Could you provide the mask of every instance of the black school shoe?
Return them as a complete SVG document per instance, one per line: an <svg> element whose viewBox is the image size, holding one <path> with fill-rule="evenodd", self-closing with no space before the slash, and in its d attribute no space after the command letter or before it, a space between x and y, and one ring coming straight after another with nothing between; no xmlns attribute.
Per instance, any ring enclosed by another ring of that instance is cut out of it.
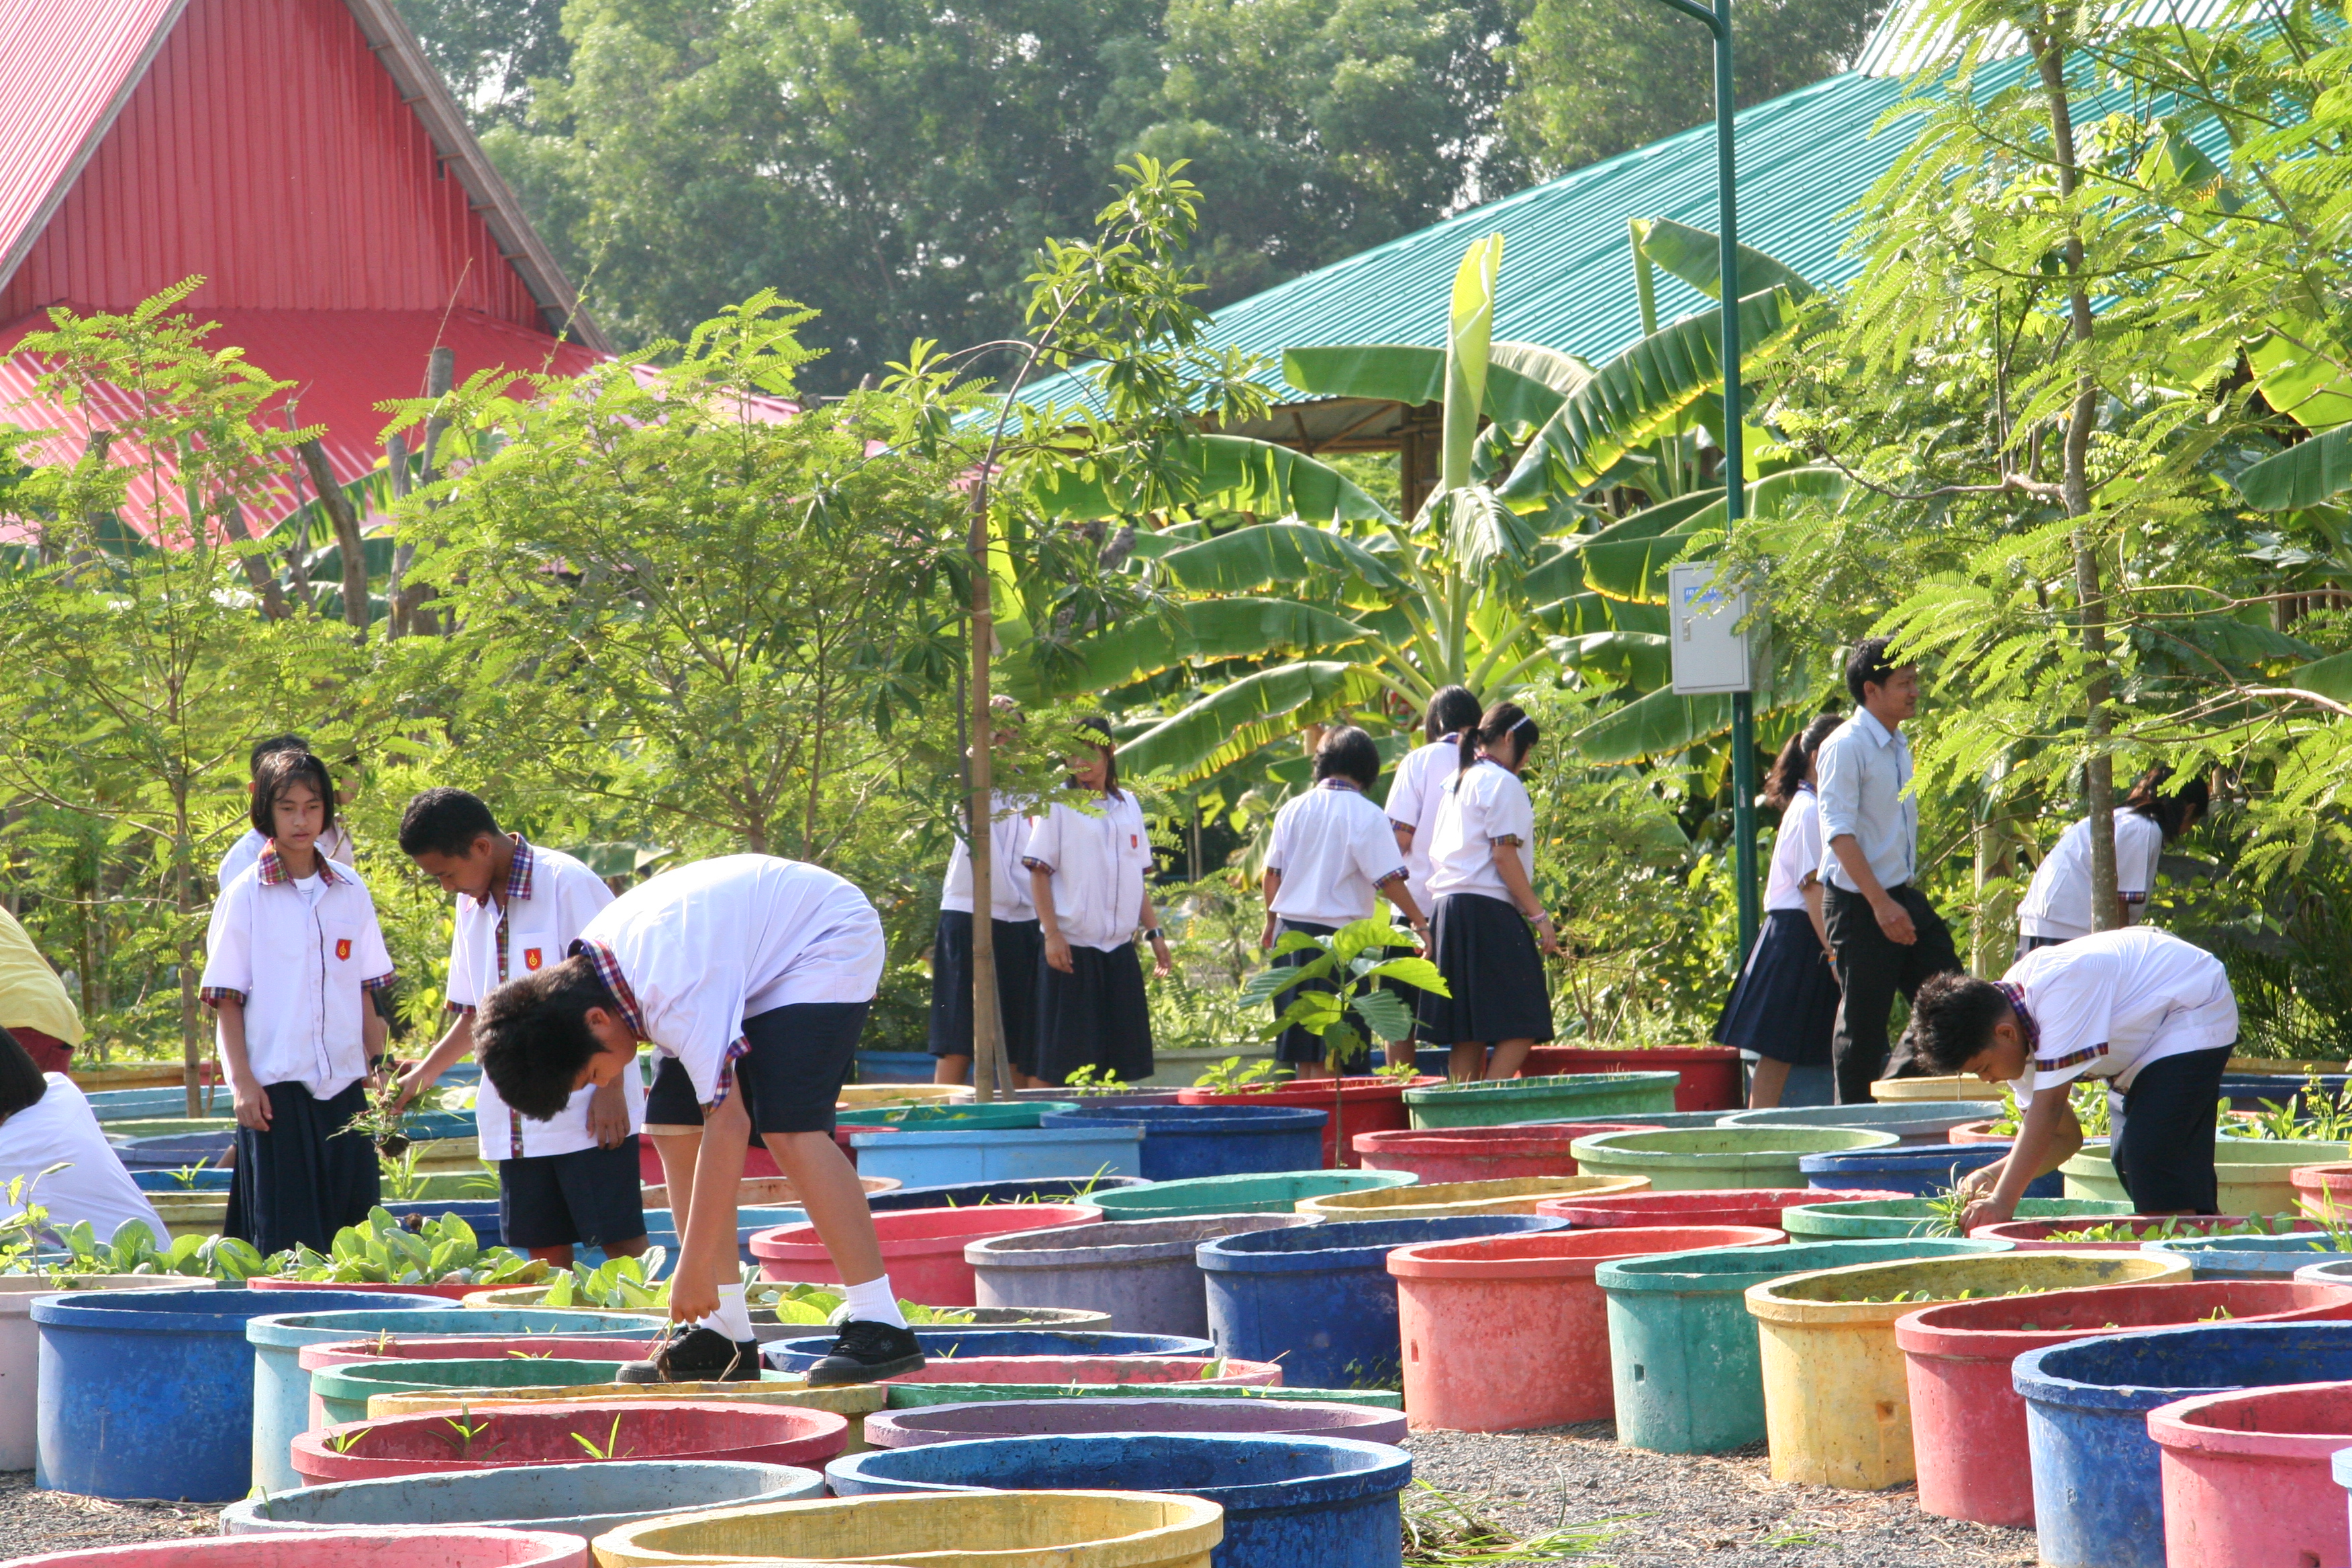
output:
<svg viewBox="0 0 2352 1568"><path fill-rule="evenodd" d="M928 1363L911 1329L863 1320L842 1324L839 1336L829 1353L807 1371L806 1381L813 1387L868 1383L919 1370Z"/></svg>
<svg viewBox="0 0 2352 1568"><path fill-rule="evenodd" d="M760 1380L762 1369L758 1341L732 1342L718 1331L705 1327L696 1327L661 1345L648 1361L621 1363L614 1380L621 1384L647 1384Z"/></svg>

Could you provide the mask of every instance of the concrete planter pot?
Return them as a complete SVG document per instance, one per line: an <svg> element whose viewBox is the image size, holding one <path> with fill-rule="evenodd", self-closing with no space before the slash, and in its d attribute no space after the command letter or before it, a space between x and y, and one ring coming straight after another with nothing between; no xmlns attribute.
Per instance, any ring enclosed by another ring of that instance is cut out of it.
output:
<svg viewBox="0 0 2352 1568"><path fill-rule="evenodd" d="M1271 1436L1320 1436L1390 1444L1403 1442L1408 1427L1402 1413L1379 1408L1275 1399L1214 1400L1109 1398L1096 1400L998 1401L929 1406L868 1417L866 1435L874 1448L895 1448L1003 1436L1129 1432L1171 1433L1211 1432Z"/></svg>
<svg viewBox="0 0 2352 1568"><path fill-rule="evenodd" d="M82 1290L210 1289L210 1280L174 1276L143 1275L55 1276L35 1274L0 1276L0 1470L27 1470L35 1465L40 1339L30 1315L32 1301L42 1296Z"/></svg>
<svg viewBox="0 0 2352 1568"><path fill-rule="evenodd" d="M983 1308L1020 1302L1093 1310L1108 1315L1108 1326L1119 1331L1208 1336L1208 1312L1195 1254L1198 1244L1244 1232L1289 1228L1318 1223L1312 1215L1265 1213L1105 1223L1067 1231L1014 1234L968 1244L964 1256L974 1270L976 1298Z"/></svg>
<svg viewBox="0 0 2352 1568"><path fill-rule="evenodd" d="M824 1495L822 1474L798 1467L720 1461L649 1460L520 1467L505 1469L336 1483L243 1500L222 1511L224 1535L314 1534L321 1531L384 1526L464 1526L467 1531L505 1529L558 1532L588 1540L642 1520L689 1515L709 1509L793 1501Z"/></svg>

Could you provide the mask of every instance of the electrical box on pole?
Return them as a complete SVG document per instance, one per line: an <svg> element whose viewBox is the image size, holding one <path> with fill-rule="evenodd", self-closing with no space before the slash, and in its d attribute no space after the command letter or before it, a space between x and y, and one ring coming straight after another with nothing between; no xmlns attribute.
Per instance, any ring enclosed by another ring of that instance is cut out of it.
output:
<svg viewBox="0 0 2352 1568"><path fill-rule="evenodd" d="M1749 610L1745 588L1727 588L1717 580L1718 566L1712 563L1675 564L1668 569L1672 690L1682 695L1742 693L1753 690L1752 651L1748 636L1739 629Z"/></svg>

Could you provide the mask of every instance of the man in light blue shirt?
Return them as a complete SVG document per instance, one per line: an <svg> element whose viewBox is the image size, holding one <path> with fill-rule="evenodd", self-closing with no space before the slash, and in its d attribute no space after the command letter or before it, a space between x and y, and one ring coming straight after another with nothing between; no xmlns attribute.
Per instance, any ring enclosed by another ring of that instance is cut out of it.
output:
<svg viewBox="0 0 2352 1568"><path fill-rule="evenodd" d="M1930 975L1961 969L1948 926L1916 887L1917 820L1911 754L1899 726L1916 713L1918 691L1916 666L1889 664L1885 637L1859 642L1849 653L1844 677L1858 710L1823 742L1816 760L1816 792L1824 853L1820 874L1825 888L1825 917L1843 995L1832 1042L1839 1104L1870 1104L1870 1083L1882 1076L1911 1076L1908 1037L1890 1066L1886 1034L1893 1001L1898 990L1907 1000Z"/></svg>

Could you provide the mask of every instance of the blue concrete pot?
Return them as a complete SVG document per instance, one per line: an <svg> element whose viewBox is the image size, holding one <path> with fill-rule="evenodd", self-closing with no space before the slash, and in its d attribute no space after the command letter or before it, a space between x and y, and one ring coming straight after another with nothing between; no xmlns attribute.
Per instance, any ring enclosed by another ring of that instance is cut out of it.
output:
<svg viewBox="0 0 2352 1568"><path fill-rule="evenodd" d="M1216 1105L1156 1105L1111 1106L1046 1114L1040 1124L1045 1129L1089 1129L1127 1122L1144 1129L1139 1173L1150 1182L1318 1169L1323 1165L1322 1132L1329 1112L1302 1108Z"/></svg>
<svg viewBox="0 0 2352 1568"><path fill-rule="evenodd" d="M1960 1176L2004 1158L2012 1145L2002 1142L1864 1150L1802 1156L1798 1166L1812 1188L1901 1192L1926 1197L1941 1191ZM2054 1170L2034 1179L2022 1195L2033 1198L2063 1197L2063 1176Z"/></svg>
<svg viewBox="0 0 2352 1568"><path fill-rule="evenodd" d="M232 1184L234 1173L228 1170L208 1168L187 1172L188 1179L184 1181L176 1170L155 1168L131 1171L135 1184L143 1191L163 1194L184 1192L225 1192Z"/></svg>
<svg viewBox="0 0 2352 1568"><path fill-rule="evenodd" d="M1412 1480L1412 1457L1398 1447L1338 1438L1200 1434L1128 1434L1010 1437L869 1451L835 1460L826 1468L827 1481L840 1496L966 1489L1113 1489L1180 1493L1216 1502L1225 1510L1223 1542L1211 1553L1213 1568L1396 1568L1402 1556L1398 1494Z"/></svg>
<svg viewBox="0 0 2352 1568"><path fill-rule="evenodd" d="M2172 1237L2142 1243L2139 1250L2189 1258L2195 1279L2294 1279L2305 1267L2352 1261L2352 1252L2336 1250L2325 1231L2277 1235Z"/></svg>
<svg viewBox="0 0 2352 1568"><path fill-rule="evenodd" d="M856 1081L866 1084L879 1083L929 1083L933 1082L937 1061L928 1051L900 1051L860 1050L855 1054Z"/></svg>
<svg viewBox="0 0 2352 1568"><path fill-rule="evenodd" d="M1723 1113L1719 1125L1727 1127L1801 1127L1853 1129L1894 1133L1902 1147L1950 1147L1947 1135L1951 1128L1987 1118L1988 1102L1970 1100L1900 1102L1763 1109Z"/></svg>
<svg viewBox="0 0 2352 1568"><path fill-rule="evenodd" d="M2352 1321L2281 1324L2208 1325L2091 1338L2021 1354L2012 1369L2013 1385L2025 1401L2040 1557L2046 1568L2166 1568L2159 1449L2146 1431L2147 1412L2179 1398L2239 1388L2352 1379Z"/></svg>
<svg viewBox="0 0 2352 1568"><path fill-rule="evenodd" d="M1139 1176L1106 1175L1101 1177L1051 1177L902 1187L893 1192L868 1194L868 1209L877 1213L908 1209L1022 1202L1064 1203L1080 1198L1087 1192L1146 1186L1151 1184Z"/></svg>
<svg viewBox="0 0 2352 1568"><path fill-rule="evenodd" d="M290 1440L311 1427L310 1373L299 1364L299 1352L305 1345L365 1338L382 1331L410 1337L471 1335L491 1337L543 1334L595 1339L646 1339L666 1324L662 1317L540 1309L486 1310L464 1308L444 1298L340 1293L334 1301L304 1301L300 1291L254 1292L263 1304L242 1331L253 1348L249 1378L252 1482L270 1491L292 1490L303 1483L290 1463Z"/></svg>
<svg viewBox="0 0 2352 1568"><path fill-rule="evenodd" d="M1136 1178L1148 1163L1145 1131L1118 1119L1062 1124L1046 1113L1040 1127L934 1130L914 1125L851 1135L860 1175L895 1177L909 1187L1057 1178L1083 1180L1095 1173Z"/></svg>
<svg viewBox="0 0 2352 1568"><path fill-rule="evenodd" d="M305 1488L238 1501L221 1512L221 1533L228 1535L266 1534L383 1526L433 1525L556 1531L590 1539L641 1520L720 1508L793 1501L824 1495L824 1477L799 1467L719 1461L624 1460L378 1479Z"/></svg>
<svg viewBox="0 0 2352 1568"><path fill-rule="evenodd" d="M1114 1356L1213 1356L1218 1352L1209 1341L1181 1336L1007 1328L938 1327L913 1331L926 1355L934 1359L1021 1356L1084 1357ZM836 1337L830 1333L779 1340L763 1347L763 1360L771 1369L782 1372L803 1372L829 1353Z"/></svg>
<svg viewBox="0 0 2352 1568"><path fill-rule="evenodd" d="M1203 1273L1211 1335L1220 1354L1282 1364L1287 1384L1343 1388L1395 1387L1401 1375L1402 1350L1395 1281L1384 1268L1390 1251L1419 1243L1566 1229L1566 1221L1537 1215L1471 1215L1430 1219L1354 1222L1232 1235L1201 1244L1194 1255Z"/></svg>
<svg viewBox="0 0 2352 1568"><path fill-rule="evenodd" d="M447 1305L436 1298L333 1290L214 1290L207 1285L187 1291L96 1291L37 1300L29 1313L40 1334L35 1486L115 1500L155 1499L224 1503L246 1495L255 1481L256 1357L247 1339L250 1321L274 1315L362 1308L375 1320Z"/></svg>

